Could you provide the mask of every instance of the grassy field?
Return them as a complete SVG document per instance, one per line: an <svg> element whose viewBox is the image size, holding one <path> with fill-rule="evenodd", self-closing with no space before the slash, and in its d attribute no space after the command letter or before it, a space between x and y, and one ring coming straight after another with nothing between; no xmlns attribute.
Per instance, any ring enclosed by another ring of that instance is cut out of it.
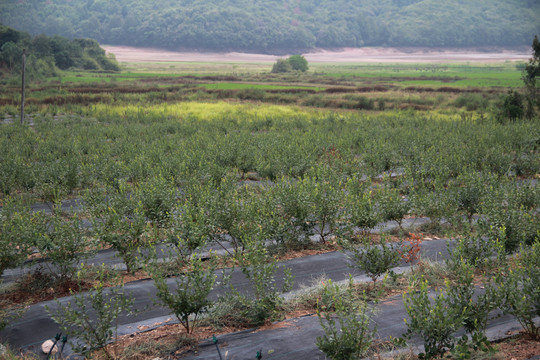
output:
<svg viewBox="0 0 540 360"><path fill-rule="evenodd" d="M373 81L386 82L395 82L406 85L437 85L444 86L449 83L456 86L491 86L514 87L521 85L521 72L515 68L518 63L510 62L509 63L480 65L476 64L375 64L368 63L360 64L337 64L315 63L310 65L310 72L336 78L358 78L379 79ZM223 63L157 62L155 63L124 63L125 69L131 73L161 75L166 74L170 76L177 74L199 76L220 74L237 75L253 75L271 71L271 64L263 63L241 63L235 64Z"/></svg>
<svg viewBox="0 0 540 360"><path fill-rule="evenodd" d="M521 86L521 73L516 67L516 63L505 63L503 64L478 65L458 64L385 64L375 65L371 64L347 65L330 65L318 64L313 67L313 71L318 71L326 75L336 77L354 77L375 79L380 82L396 82L401 85L453 86L466 87L489 87L493 86L508 87L514 87Z"/></svg>
<svg viewBox="0 0 540 360"><path fill-rule="evenodd" d="M68 106L99 104L136 104L175 103L181 101L252 101L280 105L288 105L330 109L335 110L392 111L405 110L451 112L494 112L500 97L521 84L521 74L516 63L488 64L336 64L314 63L308 73L270 74L270 64L262 63L209 63L156 63L123 63L124 70L118 73L62 72L58 77L30 82L27 87L27 102L30 111L46 111L49 105ZM17 93L18 79L5 80L6 86L0 90L0 111L9 114L15 113L19 99Z"/></svg>
<svg viewBox="0 0 540 360"><path fill-rule="evenodd" d="M205 88L210 89L236 90L239 89L252 89L273 90L296 89L307 89L311 90L318 91L324 90L324 88L318 87L296 86L289 86L271 85L261 84L239 83L212 83L210 84L204 84L198 85Z"/></svg>
<svg viewBox="0 0 540 360"><path fill-rule="evenodd" d="M102 73L84 72L76 71L78 72L66 71L61 74L58 78L62 84L71 83L79 83L83 84L96 83L125 82L134 81L147 78L157 78L161 77L170 76L172 75L158 72L154 73L134 72L124 71L120 73Z"/></svg>
<svg viewBox="0 0 540 360"><path fill-rule="evenodd" d="M173 73L188 75L195 75L200 74L204 75L227 74L255 74L263 72L270 72L272 65L267 63L256 63L252 62L238 63L221 63L211 62L207 63L195 62L145 62L139 63L135 62L123 63L124 69L129 72L162 73L168 74Z"/></svg>

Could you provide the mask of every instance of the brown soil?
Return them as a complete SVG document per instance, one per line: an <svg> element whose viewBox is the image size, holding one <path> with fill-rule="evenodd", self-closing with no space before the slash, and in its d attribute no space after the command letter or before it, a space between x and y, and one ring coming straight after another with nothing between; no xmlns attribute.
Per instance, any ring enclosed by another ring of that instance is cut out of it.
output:
<svg viewBox="0 0 540 360"><path fill-rule="evenodd" d="M8 291L0 293L0 304L6 307L12 307L23 304L28 305L63 297L68 296L73 292L85 291L91 288L92 282L83 282L79 283L73 280L68 280L60 282L37 270L37 272L23 276L17 283L16 288L12 291Z"/></svg>
<svg viewBox="0 0 540 360"><path fill-rule="evenodd" d="M526 60L531 56L526 50L500 49L490 49L486 51L479 49L442 49L420 48L346 48L338 51L320 50L304 54L307 60L314 63L334 62L401 63L437 63L460 62L489 62L522 61ZM113 53L119 62L166 62L170 61L187 62L244 62L267 63L275 62L281 56L232 52L224 53L177 52L158 49L121 46L102 46L109 53Z"/></svg>
<svg viewBox="0 0 540 360"><path fill-rule="evenodd" d="M97 281L92 279L84 279L79 282L73 279L67 279L64 281L60 281L38 270L38 271L25 275L19 279L12 289L0 293L0 305L7 307L16 307L20 305L29 305L41 302L64 297L69 296L73 293L90 290ZM124 284L134 281L148 278L148 275L142 271L138 271L133 274L123 271L119 274ZM114 286L118 284L113 281L105 284L107 286Z"/></svg>
<svg viewBox="0 0 540 360"><path fill-rule="evenodd" d="M514 360L525 360L540 354L540 341L536 341L531 339L526 335L521 333L515 338L509 339L497 345L498 352L501 354L503 359Z"/></svg>
<svg viewBox="0 0 540 360"><path fill-rule="evenodd" d="M107 346L107 350L112 354L117 354L117 359L131 359L135 360L152 359L159 357L163 359L176 359L181 355L194 348L194 345L203 340L216 336L241 330L241 328L222 328L219 331L211 327L197 327L194 334L189 337L184 328L179 324L168 325L160 326L155 329L148 331L141 330L140 332L120 337L115 343ZM163 347L171 348L170 354L166 357L155 348L157 344ZM135 347L139 347L145 349L145 351L136 352L131 350L128 357L122 356L126 351ZM100 360L105 359L103 352L98 350L93 354L93 358ZM178 343L180 338L190 339L185 343L192 343L193 345L189 344L183 345Z"/></svg>
<svg viewBox="0 0 540 360"><path fill-rule="evenodd" d="M277 259L280 261L290 260L307 256L317 255L326 253L340 250L341 247L335 243L330 243L325 244L319 244L319 247L312 249L307 249L294 251L290 251L284 254L278 256Z"/></svg>

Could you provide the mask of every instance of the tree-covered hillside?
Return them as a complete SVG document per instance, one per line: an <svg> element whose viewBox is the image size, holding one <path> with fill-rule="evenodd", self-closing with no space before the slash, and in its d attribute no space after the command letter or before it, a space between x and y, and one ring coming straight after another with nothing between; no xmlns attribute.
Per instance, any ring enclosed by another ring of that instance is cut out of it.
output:
<svg viewBox="0 0 540 360"><path fill-rule="evenodd" d="M115 59L108 56L95 40L89 39L77 39L71 40L58 35L51 37L44 35L38 35L33 37L29 34L0 24L0 74L18 72L21 66L23 49L27 52L27 68L29 76L34 77L54 75L58 69L78 68L88 70L101 70L118 71L119 67Z"/></svg>
<svg viewBox="0 0 540 360"><path fill-rule="evenodd" d="M540 1L536 0L272 0L164 0L157 1L137 0L3 0L0 4L0 22L31 33L93 38L102 43L179 49L259 51L276 53L310 49L316 47L405 46L451 47L529 45L531 37L540 32Z"/></svg>

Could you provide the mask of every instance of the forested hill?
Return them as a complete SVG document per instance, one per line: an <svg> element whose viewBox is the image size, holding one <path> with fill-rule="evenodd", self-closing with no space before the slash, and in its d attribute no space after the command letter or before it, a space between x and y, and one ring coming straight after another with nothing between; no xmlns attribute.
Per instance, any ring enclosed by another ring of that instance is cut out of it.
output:
<svg viewBox="0 0 540 360"><path fill-rule="evenodd" d="M506 46L529 45L534 35L540 33L540 1L536 0L158 0L1 0L0 5L0 23L36 34L61 35L69 37L87 37L108 44L201 50L234 50L276 53L304 50L313 48L379 46L464 47L475 46Z"/></svg>
<svg viewBox="0 0 540 360"><path fill-rule="evenodd" d="M31 36L25 32L15 30L0 23L0 77L20 72L23 50L26 50L27 56L26 68L29 78L36 78L55 75L58 69L66 70L71 68L100 71L120 71L119 65L113 57L107 55L95 40L89 39L76 39L72 40L59 36L48 37L44 35Z"/></svg>

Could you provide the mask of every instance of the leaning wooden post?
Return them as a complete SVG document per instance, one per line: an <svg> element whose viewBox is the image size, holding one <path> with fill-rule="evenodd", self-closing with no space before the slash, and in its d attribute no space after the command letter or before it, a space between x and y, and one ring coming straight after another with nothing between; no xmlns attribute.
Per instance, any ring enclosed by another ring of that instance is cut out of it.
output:
<svg viewBox="0 0 540 360"><path fill-rule="evenodd" d="M26 55L26 51L27 50L23 49L22 58L22 77L21 98L21 115L20 120L22 126L24 123L24 116L25 96L25 71Z"/></svg>

